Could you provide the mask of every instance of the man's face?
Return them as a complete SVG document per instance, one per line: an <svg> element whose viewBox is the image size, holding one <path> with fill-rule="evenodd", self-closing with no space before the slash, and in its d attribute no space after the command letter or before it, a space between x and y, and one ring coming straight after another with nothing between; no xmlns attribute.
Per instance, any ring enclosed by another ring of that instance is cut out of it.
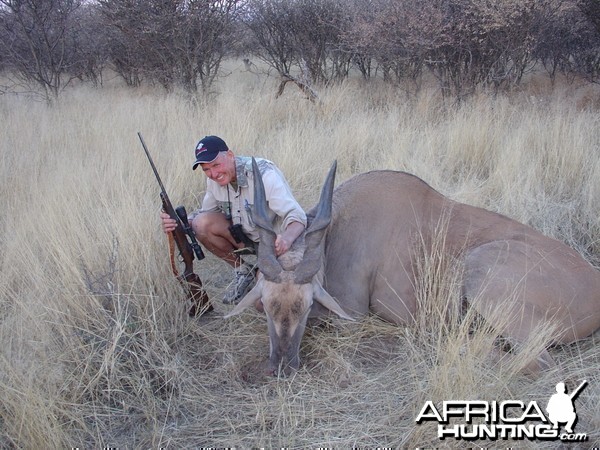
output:
<svg viewBox="0 0 600 450"><path fill-rule="evenodd" d="M219 185L224 186L236 180L235 157L231 151L221 152L214 161L207 163L201 163L200 165L203 171L208 178L218 183Z"/></svg>

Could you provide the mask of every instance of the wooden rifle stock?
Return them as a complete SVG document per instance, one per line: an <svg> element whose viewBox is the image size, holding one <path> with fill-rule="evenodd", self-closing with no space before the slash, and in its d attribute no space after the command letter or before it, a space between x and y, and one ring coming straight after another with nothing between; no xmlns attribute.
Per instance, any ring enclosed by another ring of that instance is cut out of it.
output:
<svg viewBox="0 0 600 450"><path fill-rule="evenodd" d="M197 241L187 218L187 214L184 207L174 208L169 198L151 157L142 137L141 133L137 133L161 189L160 196L164 212L177 222L177 226L174 231L169 233L169 246L171 267L174 275L182 284L186 290L191 301L192 305L189 311L189 316L195 316L214 309L205 290L203 289L201 279L193 270L193 263L195 255L201 261L205 256L200 246ZM176 246L184 264L184 272L180 276L175 259L175 246Z"/></svg>

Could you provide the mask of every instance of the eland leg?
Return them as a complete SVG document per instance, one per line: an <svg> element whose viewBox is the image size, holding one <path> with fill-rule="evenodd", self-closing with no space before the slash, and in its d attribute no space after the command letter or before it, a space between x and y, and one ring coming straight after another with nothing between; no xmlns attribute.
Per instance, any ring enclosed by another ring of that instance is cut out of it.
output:
<svg viewBox="0 0 600 450"><path fill-rule="evenodd" d="M566 295L565 286L561 284L561 269L554 266L548 256L530 245L521 241L506 240L490 242L468 251L465 258L465 272L463 284L463 294L467 300L516 350L523 349L522 356L527 354L526 346L535 338L541 340L537 346L543 348L530 357L523 371L536 373L556 366L546 347L553 342L560 340L561 328L559 318L565 311L559 307L559 300Z"/></svg>

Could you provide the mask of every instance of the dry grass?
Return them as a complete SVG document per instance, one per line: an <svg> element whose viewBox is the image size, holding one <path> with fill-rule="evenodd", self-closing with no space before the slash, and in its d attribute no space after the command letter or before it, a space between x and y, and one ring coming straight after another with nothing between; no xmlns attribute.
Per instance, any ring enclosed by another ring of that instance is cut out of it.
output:
<svg viewBox="0 0 600 450"><path fill-rule="evenodd" d="M205 134L219 134L239 153L270 157L282 167L302 204L308 207L315 201L327 167L337 157L339 182L359 172L385 167L413 172L452 198L505 213L569 243L597 265L600 257L600 120L598 110L581 108L574 87L530 97L524 94L493 99L482 95L458 107L444 107L433 92L408 99L385 87L349 83L321 92L322 104L316 107L291 90L275 101L275 84L235 70L210 100L200 101L180 95L108 87L100 91L76 88L53 108L22 98L0 97L1 194L0 351L0 448L23 448L139 448L215 446L264 447L370 446L456 446L456 442L440 442L430 425L417 426L414 420L426 400L461 399L547 401L557 380L573 386L585 377L591 383L576 402L579 419L577 431L589 433L589 446L600 444L600 349L595 339L551 350L561 367L534 380L519 374L519 359L498 363L487 356L494 339L493 331L470 315L446 314L447 300L457 297L457 277L452 264L424 254L419 287L423 308L415 327L399 328L372 318L357 324L335 322L309 328L302 344L303 368L290 379L265 378L261 373L268 348L265 320L255 312L225 322L220 318L229 308L217 302L217 311L196 321L185 317L180 287L170 274L165 240L159 228L157 187L135 133L141 130L173 201L191 209L202 199L203 177L190 170L193 145ZM214 299L219 298L230 277L224 265L210 257L196 267ZM534 342L522 351L534 351L542 344ZM586 87L586 96L599 94Z"/></svg>

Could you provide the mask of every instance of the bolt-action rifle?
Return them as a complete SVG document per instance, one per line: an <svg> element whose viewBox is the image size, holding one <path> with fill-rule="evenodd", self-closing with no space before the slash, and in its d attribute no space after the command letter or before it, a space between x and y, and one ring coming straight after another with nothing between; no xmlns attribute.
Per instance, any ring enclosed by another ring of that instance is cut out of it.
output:
<svg viewBox="0 0 600 450"><path fill-rule="evenodd" d="M182 284L186 290L191 301L192 305L189 311L189 316L195 316L214 309L205 290L203 289L201 279L193 270L194 254L200 262L205 256L197 241L193 231L189 223L186 210L182 205L174 209L147 148L140 132L138 132L138 136L157 180L161 190L160 195L164 212L177 222L177 228L168 234L171 266L174 275ZM180 275L176 265L174 250L176 244L184 264L184 273Z"/></svg>

